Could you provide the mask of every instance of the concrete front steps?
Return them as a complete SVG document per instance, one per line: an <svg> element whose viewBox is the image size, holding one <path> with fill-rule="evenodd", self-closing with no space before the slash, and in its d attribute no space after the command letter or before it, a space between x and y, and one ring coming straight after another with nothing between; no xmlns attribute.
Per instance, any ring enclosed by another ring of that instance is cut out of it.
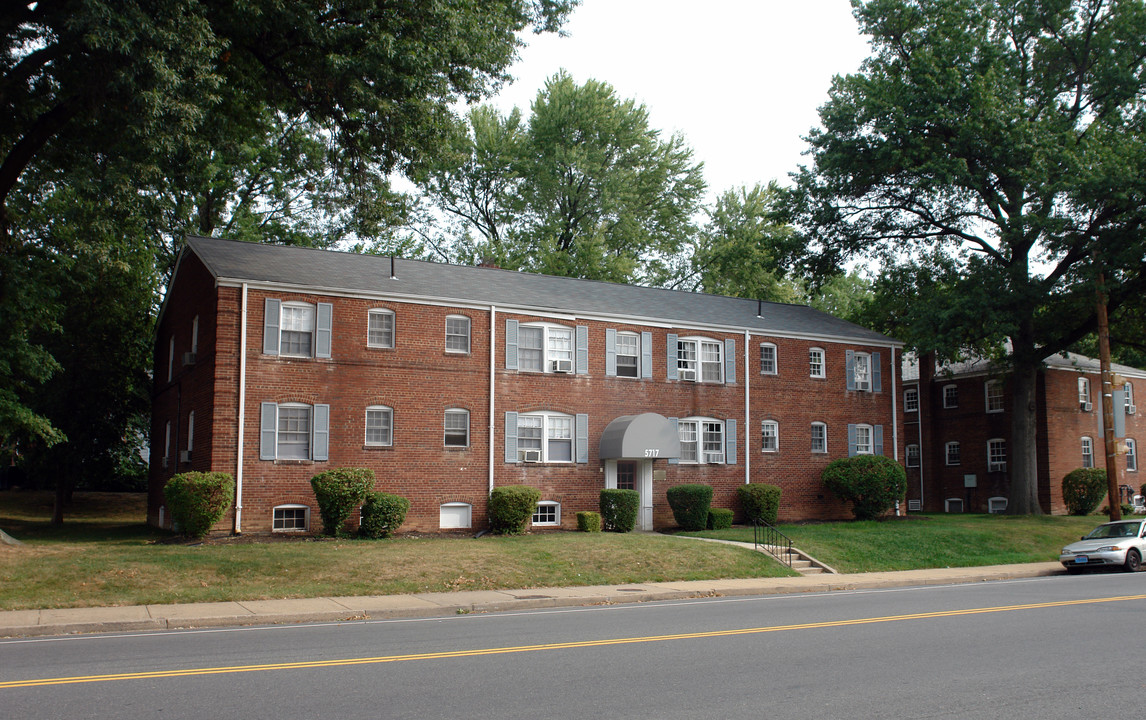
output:
<svg viewBox="0 0 1146 720"><path fill-rule="evenodd" d="M822 574L837 574L837 571L796 548L791 548L790 555L787 547L767 546L756 546L751 543L747 543L707 538L688 538L696 540L729 544L756 550L767 555L784 565L788 565L803 576Z"/></svg>

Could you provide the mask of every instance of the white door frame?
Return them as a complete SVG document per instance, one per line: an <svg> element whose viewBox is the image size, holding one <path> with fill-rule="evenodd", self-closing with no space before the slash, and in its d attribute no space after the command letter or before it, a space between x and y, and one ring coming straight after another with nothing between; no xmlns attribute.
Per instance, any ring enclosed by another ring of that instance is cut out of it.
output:
<svg viewBox="0 0 1146 720"><path fill-rule="evenodd" d="M652 484L653 477L652 460L641 458L622 458L619 460L636 463L637 468L635 482L640 496L640 500L635 529L643 531L653 531L653 506L652 499L653 495ZM618 459L610 459L605 461L605 489L617 489L617 467Z"/></svg>

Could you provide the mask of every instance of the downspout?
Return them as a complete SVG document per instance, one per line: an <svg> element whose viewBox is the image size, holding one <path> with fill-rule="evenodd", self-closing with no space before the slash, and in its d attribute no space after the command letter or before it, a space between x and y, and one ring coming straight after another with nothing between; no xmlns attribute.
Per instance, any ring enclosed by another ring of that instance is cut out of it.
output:
<svg viewBox="0 0 1146 720"><path fill-rule="evenodd" d="M750 383L751 375L749 371L749 353L750 333L746 330L744 334L744 383L745 387L744 396L744 424L745 440L743 444L744 449L745 485L750 484L751 480L750 471L750 460L751 454L749 450L749 444L750 430L749 426L750 418Z"/></svg>
<svg viewBox="0 0 1146 720"><path fill-rule="evenodd" d="M238 434L236 468L236 492L234 526L234 532L237 536L242 533L242 513L244 453L244 436L245 414L247 326L248 316L248 284L243 282L241 294L241 319L239 353L238 406Z"/></svg>
<svg viewBox="0 0 1146 720"><path fill-rule="evenodd" d="M896 368L895 349L894 346L890 348L891 394L891 402L894 454L894 460L898 461L898 418L897 411ZM896 516L900 516L901 512L900 502L897 498L895 506L895 512Z"/></svg>
<svg viewBox="0 0 1146 720"><path fill-rule="evenodd" d="M923 442L923 420L922 415L923 411L922 394L922 376L921 374L917 392L919 393L920 400L917 404L917 429L919 448L919 461L920 507L921 511L925 506L924 499L924 471L925 465L924 460L925 454L925 450Z"/></svg>
<svg viewBox="0 0 1146 720"><path fill-rule="evenodd" d="M495 372L496 306L490 305L490 325L489 340L490 344L489 365L489 413L487 434L488 440L488 489L491 494L494 488L494 475L495 469L494 465L495 399Z"/></svg>

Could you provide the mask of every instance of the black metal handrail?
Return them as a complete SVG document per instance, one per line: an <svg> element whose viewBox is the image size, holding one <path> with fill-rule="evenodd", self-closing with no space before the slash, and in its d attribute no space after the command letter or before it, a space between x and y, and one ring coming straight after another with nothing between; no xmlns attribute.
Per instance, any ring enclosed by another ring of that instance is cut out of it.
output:
<svg viewBox="0 0 1146 720"><path fill-rule="evenodd" d="M763 549L788 567L792 568L792 541L775 527L762 520L756 520L754 524L754 547Z"/></svg>

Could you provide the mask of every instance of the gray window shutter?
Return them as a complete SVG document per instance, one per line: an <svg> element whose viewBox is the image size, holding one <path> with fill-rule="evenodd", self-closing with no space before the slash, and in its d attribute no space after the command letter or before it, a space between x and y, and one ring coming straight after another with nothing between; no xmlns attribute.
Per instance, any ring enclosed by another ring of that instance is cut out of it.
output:
<svg viewBox="0 0 1146 720"><path fill-rule="evenodd" d="M667 420L677 432L679 437L679 419L675 417L668 417ZM668 458L668 464L679 464L679 458Z"/></svg>
<svg viewBox="0 0 1146 720"><path fill-rule="evenodd" d="M875 425L873 432L873 451L875 455L884 455L884 442L883 425Z"/></svg>
<svg viewBox="0 0 1146 720"><path fill-rule="evenodd" d="M576 342L575 369L576 374L588 374L588 326L577 326L575 334Z"/></svg>
<svg viewBox="0 0 1146 720"><path fill-rule="evenodd" d="M281 300L268 298L265 301L264 336L263 353L270 355L279 355L280 344Z"/></svg>
<svg viewBox="0 0 1146 720"><path fill-rule="evenodd" d="M851 350L847 350L845 353L845 362L846 386L847 390L855 391L855 353Z"/></svg>
<svg viewBox="0 0 1146 720"><path fill-rule="evenodd" d="M575 440L576 444L575 457L577 463L588 463L589 459L589 445L588 414L577 414L575 417Z"/></svg>
<svg viewBox="0 0 1146 720"><path fill-rule="evenodd" d="M652 332L641 332L641 339L642 365L641 376L644 378L652 378L652 372L653 353L652 344Z"/></svg>
<svg viewBox="0 0 1146 720"><path fill-rule="evenodd" d="M517 440L517 436L518 412L505 412L505 450L504 459L506 463L516 463L518 459Z"/></svg>
<svg viewBox="0 0 1146 720"><path fill-rule="evenodd" d="M881 392L881 369L880 360L881 354L877 352L871 354L872 388L873 392Z"/></svg>
<svg viewBox="0 0 1146 720"><path fill-rule="evenodd" d="M272 402L262 402L261 407L260 434L260 460L276 460L277 431L277 404Z"/></svg>
<svg viewBox="0 0 1146 720"><path fill-rule="evenodd" d="M606 330L606 376L616 376L616 330L610 328Z"/></svg>
<svg viewBox="0 0 1146 720"><path fill-rule="evenodd" d="M518 370L518 321L513 319L506 319L506 325L505 368L509 370ZM516 461L516 448L515 451L515 457L514 461Z"/></svg>
<svg viewBox="0 0 1146 720"><path fill-rule="evenodd" d="M848 456L853 457L857 455L857 432L855 424L848 424L847 434L848 446Z"/></svg>
<svg viewBox="0 0 1146 720"><path fill-rule="evenodd" d="M669 333L667 336L667 380L678 380L677 356L678 346L678 335Z"/></svg>
<svg viewBox="0 0 1146 720"><path fill-rule="evenodd" d="M332 330L332 304L328 303L317 303L316 330L316 337L315 356L319 358L331 358Z"/></svg>
<svg viewBox="0 0 1146 720"><path fill-rule="evenodd" d="M731 465L737 464L737 419L727 419L725 422L725 463Z"/></svg>
<svg viewBox="0 0 1146 720"><path fill-rule="evenodd" d="M329 440L330 408L329 404L315 404L313 408L313 428L312 459L316 461L327 461L329 457Z"/></svg>
<svg viewBox="0 0 1146 720"><path fill-rule="evenodd" d="M736 383L736 343L735 339L730 338L725 340L725 383Z"/></svg>

